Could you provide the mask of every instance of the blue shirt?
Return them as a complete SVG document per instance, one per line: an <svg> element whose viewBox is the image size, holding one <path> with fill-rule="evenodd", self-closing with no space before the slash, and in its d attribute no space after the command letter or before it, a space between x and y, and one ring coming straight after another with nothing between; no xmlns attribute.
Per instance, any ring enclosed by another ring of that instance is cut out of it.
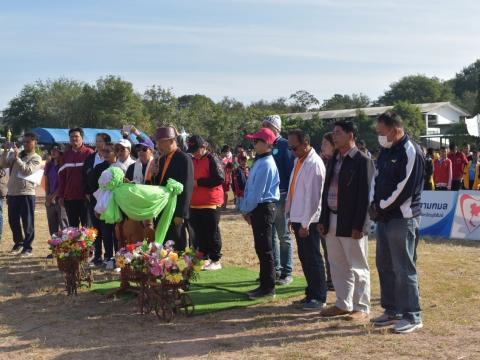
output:
<svg viewBox="0 0 480 360"><path fill-rule="evenodd" d="M245 214L249 213L255 209L260 203L277 202L280 198L279 186L280 182L279 173L276 165L271 153L258 155L251 169L247 182L243 198L238 198L238 207L240 211Z"/></svg>
<svg viewBox="0 0 480 360"><path fill-rule="evenodd" d="M295 159L292 153L288 148L288 141L285 139L279 136L276 140L273 146L272 153L274 159L279 173L280 183L279 187L282 194L288 192L289 183L291 174L293 169Z"/></svg>
<svg viewBox="0 0 480 360"><path fill-rule="evenodd" d="M469 171L469 179L470 181L474 181L475 177L475 172L477 165L477 163L474 163L472 160L471 165ZM466 185L468 185L467 183Z"/></svg>

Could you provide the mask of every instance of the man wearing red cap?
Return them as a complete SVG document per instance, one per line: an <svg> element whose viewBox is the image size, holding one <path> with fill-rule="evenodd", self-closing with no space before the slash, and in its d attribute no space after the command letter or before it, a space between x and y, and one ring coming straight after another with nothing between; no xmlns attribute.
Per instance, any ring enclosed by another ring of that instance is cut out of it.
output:
<svg viewBox="0 0 480 360"><path fill-rule="evenodd" d="M181 183L184 187L183 192L178 195L174 218L166 235L166 240L173 240L175 243L174 248L178 251L183 251L187 245L186 223L189 218L189 211L193 188L194 177L193 172L193 164L191 156L181 151L177 144L176 139L178 135L176 129L172 126L165 126L157 129L156 134L156 139L157 147L163 156L158 159L157 167L158 171L152 178L151 184L156 185L165 186L169 177Z"/></svg>
<svg viewBox="0 0 480 360"><path fill-rule="evenodd" d="M279 200L280 196L279 186L280 180L278 170L272 155L272 146L276 138L274 133L270 129L262 128L255 134L247 135L247 138L253 140L255 149L257 155L247 181L243 198L238 198L238 207L245 219L252 227L256 252L260 263L260 286L248 293L249 299L255 299L275 296L275 270L272 246L272 227L274 220L276 208L275 204Z"/></svg>

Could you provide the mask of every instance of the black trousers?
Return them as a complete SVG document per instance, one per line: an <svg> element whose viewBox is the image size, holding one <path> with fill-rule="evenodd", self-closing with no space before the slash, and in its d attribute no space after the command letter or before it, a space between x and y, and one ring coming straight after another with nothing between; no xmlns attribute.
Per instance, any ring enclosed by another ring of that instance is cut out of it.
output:
<svg viewBox="0 0 480 360"><path fill-rule="evenodd" d="M276 207L274 203L260 203L251 213L251 222L254 239L255 250L260 263L260 288L267 291L274 289L275 285L275 266L272 245L272 228L275 216Z"/></svg>
<svg viewBox="0 0 480 360"><path fill-rule="evenodd" d="M302 224L296 223L292 223L292 227L295 233L298 250L298 254L307 283L305 294L308 299L314 299L324 303L326 302L327 290L326 284L324 262L320 250L320 235L317 229L317 223L312 223L309 228L309 235L303 239L299 235L299 230Z"/></svg>
<svg viewBox="0 0 480 360"><path fill-rule="evenodd" d="M221 254L222 243L219 226L220 216L220 208L212 209L200 209L190 208L190 217L189 221L192 232L192 239L195 248L204 253L206 258L208 258L214 262L220 260Z"/></svg>
<svg viewBox="0 0 480 360"><path fill-rule="evenodd" d="M35 199L35 195L20 195L16 196L7 196L9 223L12 233L14 242L16 246L23 246L23 250L27 250L31 251L32 249L31 245L34 239L34 219Z"/></svg>
<svg viewBox="0 0 480 360"><path fill-rule="evenodd" d="M451 185L451 190L453 191L457 191L462 189L463 185L463 179L459 179L461 180L452 180Z"/></svg>
<svg viewBox="0 0 480 360"><path fill-rule="evenodd" d="M109 260L114 257L115 254L118 250L118 242L115 235L115 224L108 224L101 220L102 228L102 236L104 248L104 259L108 261ZM95 259L97 254L95 252Z"/></svg>
<svg viewBox="0 0 480 360"><path fill-rule="evenodd" d="M87 219L87 205L85 200L64 200L65 209L67 214L69 226L74 227L79 227L80 225L84 226L88 226Z"/></svg>
<svg viewBox="0 0 480 360"><path fill-rule="evenodd" d="M185 219L183 224L178 226L174 223L173 219L167 231L164 243L170 240L174 241L174 247L173 245L175 251L184 251L187 246L189 237L189 226L188 221L190 220Z"/></svg>
<svg viewBox="0 0 480 360"><path fill-rule="evenodd" d="M97 236L95 240L94 247L95 245L94 259L98 260L102 258L102 247L103 238L102 236L103 226L102 223L104 222L95 216L94 205L90 203L89 202L88 208L88 212L91 222L91 226L93 226L96 230L97 228Z"/></svg>

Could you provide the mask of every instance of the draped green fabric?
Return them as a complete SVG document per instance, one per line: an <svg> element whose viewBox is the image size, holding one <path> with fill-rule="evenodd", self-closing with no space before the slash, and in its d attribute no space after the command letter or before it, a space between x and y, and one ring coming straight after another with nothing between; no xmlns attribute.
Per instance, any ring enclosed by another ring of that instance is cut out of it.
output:
<svg viewBox="0 0 480 360"><path fill-rule="evenodd" d="M100 189L105 190L111 190L112 194L109 200L105 211L101 214L100 218L110 224L121 222L123 219L122 211L129 218L133 220L140 221L152 219L157 217L161 213L160 219L155 230L155 242L159 243L163 243L168 229L172 220L176 206L177 199L177 195L183 191L183 185L172 179L168 179L166 187L127 183L123 183L124 172L118 168L112 167L104 171L110 171L112 174L112 179L106 184L100 185Z"/></svg>

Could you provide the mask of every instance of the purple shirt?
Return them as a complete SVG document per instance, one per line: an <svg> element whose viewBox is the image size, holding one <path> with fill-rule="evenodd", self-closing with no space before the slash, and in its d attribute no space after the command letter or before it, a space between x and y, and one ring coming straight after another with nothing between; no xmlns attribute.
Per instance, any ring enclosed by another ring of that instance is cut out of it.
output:
<svg viewBox="0 0 480 360"><path fill-rule="evenodd" d="M60 167L61 166L55 165L54 161L50 161L45 165L44 172L45 176L47 177L48 183L47 195L49 195L53 193L57 190L59 185L58 176L58 171Z"/></svg>

